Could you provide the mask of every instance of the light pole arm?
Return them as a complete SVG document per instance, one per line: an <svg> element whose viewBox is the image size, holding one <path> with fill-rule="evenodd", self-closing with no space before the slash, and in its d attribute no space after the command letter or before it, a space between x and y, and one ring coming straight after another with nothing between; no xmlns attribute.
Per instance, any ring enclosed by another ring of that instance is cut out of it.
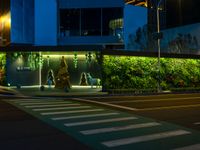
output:
<svg viewBox="0 0 200 150"><path fill-rule="evenodd" d="M157 11L157 31L159 34L160 30L160 6L163 0L160 0L157 5L157 9L156 7Z"/></svg>
<svg viewBox="0 0 200 150"><path fill-rule="evenodd" d="M163 0L160 0L157 5L157 8L159 8Z"/></svg>

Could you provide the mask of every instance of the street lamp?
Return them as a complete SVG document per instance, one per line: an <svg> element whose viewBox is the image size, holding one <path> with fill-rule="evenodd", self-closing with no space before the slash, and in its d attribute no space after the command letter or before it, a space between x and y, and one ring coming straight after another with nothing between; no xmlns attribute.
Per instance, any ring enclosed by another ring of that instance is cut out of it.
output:
<svg viewBox="0 0 200 150"><path fill-rule="evenodd" d="M158 92L161 92L160 85L160 52L161 48L160 44L161 46L160 41L161 37L160 26L160 6L163 0L160 0L157 5L157 9L156 7L157 11L157 39L158 53Z"/></svg>
<svg viewBox="0 0 200 150"><path fill-rule="evenodd" d="M8 39L4 38L4 33L6 29L10 29L11 23L10 12L4 15L0 16L0 28L1 26L0 31L1 31L0 40L0 46L4 46L4 42L8 41L6 40Z"/></svg>

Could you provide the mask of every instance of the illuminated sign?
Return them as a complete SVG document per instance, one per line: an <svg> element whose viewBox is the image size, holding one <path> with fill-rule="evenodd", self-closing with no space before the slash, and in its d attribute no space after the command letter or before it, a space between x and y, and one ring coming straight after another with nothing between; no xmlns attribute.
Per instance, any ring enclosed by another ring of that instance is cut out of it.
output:
<svg viewBox="0 0 200 150"><path fill-rule="evenodd" d="M15 69L19 72L30 71L31 71L31 68L29 67L25 67L19 66Z"/></svg>

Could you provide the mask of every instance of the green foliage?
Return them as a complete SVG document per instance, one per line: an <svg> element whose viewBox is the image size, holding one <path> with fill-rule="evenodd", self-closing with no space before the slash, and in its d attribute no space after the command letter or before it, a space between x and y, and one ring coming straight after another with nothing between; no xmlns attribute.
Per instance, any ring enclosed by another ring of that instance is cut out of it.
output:
<svg viewBox="0 0 200 150"><path fill-rule="evenodd" d="M38 68L43 66L43 59L41 55L37 52L14 52L16 53L12 53L10 54L11 58L11 61L14 62L18 60L19 59L21 59L22 64L26 67L30 67L32 71L33 70L39 69Z"/></svg>
<svg viewBox="0 0 200 150"><path fill-rule="evenodd" d="M0 85L6 85L6 72L5 74L6 70L6 54L4 53L0 53Z"/></svg>
<svg viewBox="0 0 200 150"><path fill-rule="evenodd" d="M106 89L137 89L135 90L142 89L156 89L158 85L158 79L160 79L160 84L163 90L169 90L173 88L181 88L200 87L200 60L188 59L166 58L161 58L160 63L160 71L158 71L157 63L158 64L157 58L141 57L117 56L104 56L103 67L103 72L105 80L104 83Z"/></svg>

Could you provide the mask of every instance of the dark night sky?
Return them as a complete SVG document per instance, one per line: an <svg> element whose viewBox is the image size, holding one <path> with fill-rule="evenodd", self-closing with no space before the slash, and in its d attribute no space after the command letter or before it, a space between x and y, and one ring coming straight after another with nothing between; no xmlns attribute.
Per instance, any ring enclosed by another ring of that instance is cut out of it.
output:
<svg viewBox="0 0 200 150"><path fill-rule="evenodd" d="M171 27L183 25L191 24L195 23L200 22L200 0L167 0L166 7L167 11L167 15L166 19L167 23L167 27Z"/></svg>

